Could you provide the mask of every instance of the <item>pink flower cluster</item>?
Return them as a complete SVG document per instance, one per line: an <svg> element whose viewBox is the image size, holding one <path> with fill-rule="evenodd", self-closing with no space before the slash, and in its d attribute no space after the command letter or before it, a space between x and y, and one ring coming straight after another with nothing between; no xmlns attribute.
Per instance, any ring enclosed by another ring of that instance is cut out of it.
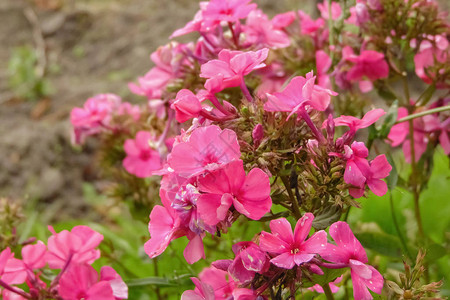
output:
<svg viewBox="0 0 450 300"><path fill-rule="evenodd" d="M145 251L150 257L154 257L162 253L173 239L185 236L190 240L184 252L184 256L189 263L193 263L204 256L202 241L207 232L213 234L219 230L228 227L241 214L251 219L257 220L270 210L271 205L269 176L259 168L254 168L246 175L240 156L240 150L236 135L233 131L227 129L222 130L216 125L194 128L191 133L180 136L167 159L167 172L163 177L161 184L160 195L164 206L155 206L150 216L149 230L152 238L145 244Z"/></svg>
<svg viewBox="0 0 450 300"><path fill-rule="evenodd" d="M4 300L35 299L41 299L41 295L64 300L75 300L90 299L115 300L128 298L128 288L120 276L115 270L107 266L101 267L100 274L90 265L101 256L97 247L104 238L101 234L86 226L76 226L70 231L64 230L57 233L49 226L51 233L46 246L41 240L34 244L28 244L23 247L21 253L21 259L15 258L9 247L0 253L0 286L4 288L0 292ZM60 270L51 282L47 282L42 275L46 266L51 269ZM29 291L16 287L25 283Z"/></svg>
<svg viewBox="0 0 450 300"><path fill-rule="evenodd" d="M372 299L369 289L380 295L385 280L375 268L367 264L367 256L365 251L350 229L347 223L338 221L330 226L330 234L336 244L327 243L327 233L322 230L309 236L314 217L311 213L307 213L298 220L293 232L289 221L283 218L270 221L270 228L273 233L262 232L259 239L259 245L252 242L241 242L233 245L234 260L222 260L214 262L211 267L206 269L200 274L199 279L192 278L196 288L183 293L182 299L227 299L232 296L236 299L248 300L267 299L261 294L267 289L272 287L270 282L276 287L280 286L279 279L286 287L293 284L304 277L300 275L303 271L309 274L324 275L325 269L333 269L350 268L355 300ZM285 272L294 269L298 275L295 279L284 276ZM258 286L257 280L262 277L266 278L269 283ZM313 289L323 292L321 286L314 286ZM337 292L338 288L332 282L333 292ZM336 278L335 283L339 282L341 278Z"/></svg>

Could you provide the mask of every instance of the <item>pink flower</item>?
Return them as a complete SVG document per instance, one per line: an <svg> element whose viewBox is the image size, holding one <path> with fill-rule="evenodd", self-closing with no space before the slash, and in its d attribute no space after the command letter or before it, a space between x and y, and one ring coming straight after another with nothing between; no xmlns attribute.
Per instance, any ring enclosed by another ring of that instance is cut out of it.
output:
<svg viewBox="0 0 450 300"><path fill-rule="evenodd" d="M135 139L127 139L124 145L124 149L127 155L123 161L123 166L127 172L136 176L142 178L148 177L154 174L154 172L162 168L161 159L159 153L151 147L150 143L154 141L154 137L151 132L143 131L139 131L136 135Z"/></svg>
<svg viewBox="0 0 450 300"><path fill-rule="evenodd" d="M373 299L368 289L380 295L384 281L382 276L376 269L369 265L367 265L368 259L365 251L358 240L355 237L347 223L339 221L330 226L329 232L336 244L337 245L328 244L325 252L321 254L322 258L331 262L342 264L346 264L351 270L351 276L353 284L354 296L355 300L362 300Z"/></svg>
<svg viewBox="0 0 450 300"><path fill-rule="evenodd" d="M277 111L290 112L288 118L293 114L298 112L301 109L308 105L317 110L324 111L328 106L330 102L330 96L338 94L314 84L315 80L315 77L311 71L305 77L299 76L293 78L283 91L272 94L267 94L268 100L263 107L267 111Z"/></svg>
<svg viewBox="0 0 450 300"><path fill-rule="evenodd" d="M233 278L235 280L242 284L246 284L252 281L256 273L262 274L268 270L270 265L268 257L266 253L256 244L252 242L241 242L234 244L232 248L235 255L235 258L228 268L228 271Z"/></svg>
<svg viewBox="0 0 450 300"><path fill-rule="evenodd" d="M265 48L255 52L251 51L247 52L235 51L231 51L227 49L223 49L218 55L218 59L209 61L201 66L201 70L200 77L208 78L207 83L211 80L221 80L220 90L231 87L235 87L241 85L244 81L243 77L254 70L265 67L264 61L268 55L269 49Z"/></svg>
<svg viewBox="0 0 450 300"><path fill-rule="evenodd" d="M322 50L318 50L317 52L316 50L316 63L317 73L318 85L325 88L329 89L331 88L331 84L329 76L327 73L332 64L331 58L330 58L326 52ZM334 1L333 4L335 3Z"/></svg>
<svg viewBox="0 0 450 300"><path fill-rule="evenodd" d="M240 158L240 149L236 134L234 131L227 129L221 130L218 126L212 125L211 126L201 127L194 130L186 142L182 142L174 145L171 153L168 158L168 164L175 172L185 177L190 177L204 172L216 169L229 162Z"/></svg>
<svg viewBox="0 0 450 300"><path fill-rule="evenodd" d="M387 184L382 179L388 176L393 167L388 163L384 154L378 156L369 163L366 158L368 155L368 150L362 142L354 142L351 147L351 148L345 145L346 152L345 157L347 161L344 177L345 182L356 187L349 189L350 195L356 198L363 196L366 183L375 195L382 196L387 192Z"/></svg>
<svg viewBox="0 0 450 300"><path fill-rule="evenodd" d="M22 259L27 268L32 270L37 269L43 268L46 264L47 248L45 244L41 241L38 241L37 244L29 245L24 246L22 249Z"/></svg>
<svg viewBox="0 0 450 300"><path fill-rule="evenodd" d="M270 253L275 254L275 257L270 260L276 266L287 269L291 269L296 265L300 265L310 261L317 254L321 254L326 249L327 239L327 233L322 230L319 231L306 240L310 230L314 217L311 213L306 213L303 217L298 220L293 233L289 222L284 218L270 221L270 226L272 234L262 231L260 238L260 245L261 249Z"/></svg>
<svg viewBox="0 0 450 300"><path fill-rule="evenodd" d="M56 233L53 228L49 226L49 230L54 234L49 237L47 245L48 249L47 260L50 268L55 269L62 269L70 259L70 264L84 264L82 263L92 264L96 259L100 257L100 250L95 249L103 239L103 235L93 230L87 226L75 226L70 232L66 230Z"/></svg>
<svg viewBox="0 0 450 300"><path fill-rule="evenodd" d="M417 76L422 79L425 83L431 84L437 75L436 73L430 70L432 66L448 63L450 58L449 51L449 43L445 35L437 35L439 36L432 37L431 41L427 40L422 41L419 48L419 52L414 56L415 69Z"/></svg>
<svg viewBox="0 0 450 300"><path fill-rule="evenodd" d="M205 175L200 177L198 181L199 189L203 193L198 200L198 210L201 217L207 224L214 225L225 219L228 210L232 204L237 211L251 219L257 220L270 210L272 203L270 196L270 181L268 175L258 168L252 169L246 176L242 160L236 160L231 162L219 169L210 172Z"/></svg>
<svg viewBox="0 0 450 300"><path fill-rule="evenodd" d="M338 2L332 2L331 5L331 11L332 19L335 20L339 19L339 18L342 14L342 10ZM322 3L317 4L317 6L320 12L323 19L328 19L329 17L329 8L328 1L326 0Z"/></svg>
<svg viewBox="0 0 450 300"><path fill-rule="evenodd" d="M100 271L100 281L104 281L109 282L110 285L113 291L113 294L116 299L127 299L128 297L128 288L124 281L122 279L120 275L111 267L107 266L103 266Z"/></svg>
<svg viewBox="0 0 450 300"><path fill-rule="evenodd" d="M122 102L124 103L121 103L117 110L117 115L127 115L131 116L133 120L138 121L140 118L141 110L140 112L140 107L136 105L133 105L127 102Z"/></svg>
<svg viewBox="0 0 450 300"><path fill-rule="evenodd" d="M195 286L195 290L188 290L184 292L181 296L181 300L216 300L215 294L213 289L210 285L205 283L194 277L191 278Z"/></svg>
<svg viewBox="0 0 450 300"><path fill-rule="evenodd" d="M183 123L193 118L198 117L202 109L201 103L197 97L194 93L187 89L181 89L177 94L175 101L171 104L171 108L176 111L176 120L181 123Z"/></svg>
<svg viewBox="0 0 450 300"><path fill-rule="evenodd" d="M185 235L185 232L179 230L180 224L180 220L177 215L163 189L160 192L161 199L163 206L155 205L150 214L150 221L148 227L151 238L144 245L144 250L151 259L163 253L171 241L184 235Z"/></svg>
<svg viewBox="0 0 450 300"><path fill-rule="evenodd" d="M272 19L272 23L275 29L282 29L287 27L292 24L295 20L296 19L296 15L294 11L290 11L288 12L275 15Z"/></svg>
<svg viewBox="0 0 450 300"><path fill-rule="evenodd" d="M362 119L357 118L352 116L347 116L343 115L339 117L334 119L335 125L336 126L346 126L350 128L350 131L355 132L360 129L366 128L378 121L379 118L383 116L386 112L382 109L373 109L365 114Z"/></svg>
<svg viewBox="0 0 450 300"><path fill-rule="evenodd" d="M14 253L12 253L9 247L0 253L0 279L4 282L9 285L20 284L24 283L27 277L26 267L22 261L18 259L14 258Z"/></svg>
<svg viewBox="0 0 450 300"><path fill-rule="evenodd" d="M104 130L104 126L108 126L113 112L118 108L121 102L121 98L119 96L112 94L100 94L87 100L82 108L77 108L72 109L70 119L71 119L71 123L74 129L74 144L82 144L87 136L96 134Z"/></svg>
<svg viewBox="0 0 450 300"><path fill-rule="evenodd" d="M252 0L210 0L203 13L203 17L207 20L211 20L217 22L223 21L230 22L236 22L240 19L246 18L251 11L255 9L257 5L253 3L248 3Z"/></svg>
<svg viewBox="0 0 450 300"><path fill-rule="evenodd" d="M188 34L193 32L208 31L210 30L206 30L205 26L203 26L204 22L203 15L203 11L202 9L196 13L193 20L188 22L184 27L179 29L175 30L169 38L171 39L177 37ZM203 9L207 6L203 4L204 8ZM199 4L202 6L202 3Z"/></svg>
<svg viewBox="0 0 450 300"><path fill-rule="evenodd" d="M430 139L430 135L434 135L439 141L446 154L450 155L450 141L449 136L450 128L448 119L442 123L437 115L428 115L421 118L417 118L413 120L415 160L417 163L426 150ZM394 148L402 144L403 152L405 156L405 160L410 163L411 161L411 146L409 138L409 122L403 122L398 124L397 124L392 127L388 136L389 141ZM397 120L408 116L407 108L401 107L398 109Z"/></svg>
<svg viewBox="0 0 450 300"><path fill-rule="evenodd" d="M145 96L149 99L157 99L161 98L163 92L168 84L174 79L180 76L182 72L182 66L190 65L184 53L187 47L186 45L175 43L177 42L172 42L167 45L159 48L150 56L155 65L149 72L142 77L138 78L138 85L131 83L128 85L130 90L135 94Z"/></svg>
<svg viewBox="0 0 450 300"><path fill-rule="evenodd" d="M199 274L199 278L202 282L211 286L214 292L215 297L216 300L223 299L223 300L228 299L232 294L236 283L232 280L227 272L213 267L209 267L204 269L203 269L201 273Z"/></svg>
<svg viewBox="0 0 450 300"><path fill-rule="evenodd" d="M98 274L93 267L86 265L72 265L62 276L59 281L58 294L65 300L114 300L116 299L110 284L108 281L99 281Z"/></svg>
<svg viewBox="0 0 450 300"><path fill-rule="evenodd" d="M326 24L324 20L325 19L319 18L317 20L313 20L308 14L300 10L299 9L298 13L300 17L300 21L301 33L305 35L313 36L321 29L325 28Z"/></svg>
<svg viewBox="0 0 450 300"><path fill-rule="evenodd" d="M372 82L376 80L388 77L389 73L389 67L387 63L384 58L384 54L371 50L362 50L359 56L355 55L350 47L346 46L343 50L344 54L344 59L353 63L353 65L349 71L348 71L346 76L348 81L359 81L360 90L363 92L367 92L373 89Z"/></svg>
<svg viewBox="0 0 450 300"><path fill-rule="evenodd" d="M290 43L290 38L281 30L275 28L272 22L268 20L267 16L260 10L253 10L247 18L245 27L243 28L244 34L245 32L246 41L258 47L269 47L273 49L289 47Z"/></svg>

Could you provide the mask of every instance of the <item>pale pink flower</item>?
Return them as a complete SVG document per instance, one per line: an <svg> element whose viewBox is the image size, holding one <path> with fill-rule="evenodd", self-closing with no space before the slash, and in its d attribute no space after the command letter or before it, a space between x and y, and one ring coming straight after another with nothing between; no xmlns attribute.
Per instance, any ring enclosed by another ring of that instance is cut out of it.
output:
<svg viewBox="0 0 450 300"><path fill-rule="evenodd" d="M209 172L198 179L199 190L204 193L199 197L197 205L199 213L202 218L207 224L214 225L225 219L228 210L232 204L237 211L251 219L257 220L270 210L272 203L270 196L270 181L268 175L258 168L254 168L246 176L242 160L235 160L216 170Z"/></svg>
<svg viewBox="0 0 450 300"><path fill-rule="evenodd" d="M264 108L267 111L281 111L290 113L288 117L302 109L306 106L310 106L316 110L323 111L327 108L330 102L330 96L337 95L337 93L314 84L315 80L315 77L311 71L304 77L300 76L294 77L282 92L277 92L273 94L267 94L268 101L265 103Z"/></svg>
<svg viewBox="0 0 450 300"><path fill-rule="evenodd" d="M326 52L322 50L318 50L315 55L316 61L317 75L318 85L324 88L331 89L331 83L329 75L327 73L331 67L332 63L331 59Z"/></svg>
<svg viewBox="0 0 450 300"><path fill-rule="evenodd" d="M156 143L152 133L145 131L139 131L136 135L135 139L127 139L124 145L124 149L127 155L122 163L127 172L141 178L149 177L162 168L161 158L157 150L152 147L150 143Z"/></svg>
<svg viewBox="0 0 450 300"><path fill-rule="evenodd" d="M181 89L177 94L175 101L171 104L171 108L175 110L176 114L176 120L181 123L183 123L193 118L198 117L202 109L201 103L197 97L194 93L187 89Z"/></svg>
<svg viewBox="0 0 450 300"><path fill-rule="evenodd" d="M258 6L250 1L252 0L210 0L208 4L203 12L203 17L207 20L211 20L217 22L223 21L230 22L234 22L238 21L247 17L249 13Z"/></svg>
<svg viewBox="0 0 450 300"><path fill-rule="evenodd" d="M445 35L439 35L431 38L431 42L430 40L425 40L421 42L418 53L414 56L415 69L417 76L422 79L426 83L431 84L437 75L428 68L438 65L436 64L442 65L446 63L448 64L450 59L449 48L449 43Z"/></svg>
<svg viewBox="0 0 450 300"><path fill-rule="evenodd" d="M342 14L342 9L339 3L337 2L332 2L331 5L331 11L332 19L335 20L339 19ZM321 16L322 18L327 20L329 17L329 9L328 0L326 0L322 3L317 4L317 6L321 14Z"/></svg>
<svg viewBox="0 0 450 300"><path fill-rule="evenodd" d="M345 126L349 127L350 131L355 132L361 129L366 128L378 121L379 118L387 113L382 109L373 109L365 114L362 119L357 118L352 116L347 116L343 115L334 119L335 126Z"/></svg>
<svg viewBox="0 0 450 300"><path fill-rule="evenodd" d="M131 116L133 120L137 121L140 119L141 111L139 106L137 105L132 105L132 104L128 102L125 102L121 103L117 110L116 114L119 115L127 115Z"/></svg>
<svg viewBox="0 0 450 300"><path fill-rule="evenodd" d="M9 285L21 284L24 283L27 277L26 266L21 260L14 258L14 253L10 252L10 248L7 248L1 252L0 257L0 279L4 282Z"/></svg>
<svg viewBox="0 0 450 300"><path fill-rule="evenodd" d="M213 125L199 128L193 131L186 142L180 142L174 146L171 153L168 158L168 164L175 172L185 177L190 177L204 172L216 169L229 162L240 158L240 149L236 134L234 131L227 129L221 130L218 126Z"/></svg>
<svg viewBox="0 0 450 300"><path fill-rule="evenodd" d="M244 81L244 76L255 70L262 68L266 66L263 62L268 56L269 49L265 48L254 52L252 51L245 52L239 51L231 51L227 49L223 49L218 55L218 59L209 61L201 66L201 70L200 77L208 78L207 82L210 80L216 80L220 79L221 83L220 88L216 90L222 90L226 88L240 86Z"/></svg>
<svg viewBox="0 0 450 300"><path fill-rule="evenodd" d="M298 13L300 17L300 23L301 33L305 35L314 36L320 29L324 29L326 27L326 23L324 19L320 18L314 20L306 13L300 10L299 9Z"/></svg>
<svg viewBox="0 0 450 300"><path fill-rule="evenodd" d="M100 270L100 281L105 281L109 283L112 289L114 297L117 299L127 299L128 297L128 287L123 280L119 274L111 267L107 266L103 266Z"/></svg>
<svg viewBox="0 0 450 300"><path fill-rule="evenodd" d="M43 268L46 264L47 248L45 244L41 241L38 241L36 244L24 246L21 251L22 255L22 259L26 267L31 270Z"/></svg>
<svg viewBox="0 0 450 300"><path fill-rule="evenodd" d="M330 226L329 233L337 245L328 244L325 252L321 254L322 258L331 262L342 264L346 264L351 270L351 276L353 284L353 293L355 300L368 300L373 298L368 290L369 289L378 294L380 294L383 287L384 280L381 274L376 269L369 265L367 265L368 261L366 253L360 243L355 237L347 223L339 221Z"/></svg>
<svg viewBox="0 0 450 300"><path fill-rule="evenodd" d="M190 277L195 286L195 290L188 290L184 292L181 296L181 300L216 300L215 294L213 289L210 284L205 283L194 277Z"/></svg>
<svg viewBox="0 0 450 300"><path fill-rule="evenodd" d="M269 47L273 49L289 47L290 43L290 39L285 32L274 27L273 23L269 21L266 15L262 11L258 9L251 12L246 20L246 25L242 28L246 38L246 41L258 47Z"/></svg>
<svg viewBox="0 0 450 300"><path fill-rule="evenodd" d="M172 42L167 45L160 47L150 56L155 65L149 72L142 77L138 78L138 84L129 83L129 89L135 94L145 96L149 99L157 99L161 98L163 92L168 84L173 80L180 76L183 71L181 66L189 66L190 64L187 59L185 53L187 45L179 44L175 42Z"/></svg>
<svg viewBox="0 0 450 300"><path fill-rule="evenodd" d="M384 58L384 54L371 50L362 50L359 56L354 54L353 50L349 46L345 46L343 50L344 54L344 59L352 63L353 64L346 76L348 81L355 81L359 82L360 89L362 92L366 92L371 91L373 87L372 82L378 79L387 78L389 74L389 66Z"/></svg>
<svg viewBox="0 0 450 300"><path fill-rule="evenodd" d="M309 239L306 239L310 231L314 217L311 213L306 213L303 217L298 220L293 233L290 223L284 218L270 221L270 226L272 233L262 232L260 238L260 245L261 249L270 253L274 254L274 258L269 261L280 268L291 269L296 265L300 265L313 259L317 254L321 255L326 248L327 240L327 233L321 230L312 235Z"/></svg>
<svg viewBox="0 0 450 300"><path fill-rule="evenodd" d="M49 228L53 235L49 237L47 245L48 250L47 261L50 268L55 269L62 269L70 259L70 264L80 264L84 263L91 264L100 257L100 250L95 249L103 239L103 235L86 226L81 225L73 227L71 231L64 230L58 233L56 233L50 225Z"/></svg>
<svg viewBox="0 0 450 300"><path fill-rule="evenodd" d="M81 265L75 264L70 267L61 277L59 281L58 292L63 300L114 300L116 299L110 284L108 281L99 281L98 274L96 270L91 265Z"/></svg>
<svg viewBox="0 0 450 300"><path fill-rule="evenodd" d="M96 134L104 130L108 126L114 111L120 106L121 100L119 96L112 94L100 94L87 100L82 108L77 107L72 109L70 119L74 130L73 137L73 142L76 144L82 144L87 136Z"/></svg>
<svg viewBox="0 0 450 300"><path fill-rule="evenodd" d="M288 12L275 15L272 19L272 23L275 29L282 29L287 27L292 24L295 20L296 19L296 15L294 11L290 11Z"/></svg>

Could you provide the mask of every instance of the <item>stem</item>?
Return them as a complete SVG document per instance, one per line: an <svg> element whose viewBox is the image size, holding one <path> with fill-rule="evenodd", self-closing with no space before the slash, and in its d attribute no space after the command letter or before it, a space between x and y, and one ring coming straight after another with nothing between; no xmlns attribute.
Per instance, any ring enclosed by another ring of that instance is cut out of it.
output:
<svg viewBox="0 0 450 300"><path fill-rule="evenodd" d="M31 299L31 296L28 294L14 287L9 285L5 282L0 279L0 286L7 290L8 290L23 297L23 298L30 299Z"/></svg>
<svg viewBox="0 0 450 300"><path fill-rule="evenodd" d="M154 271L156 277L160 276L159 275L158 265L157 262L157 258L155 259L153 259ZM155 289L156 295L157 293L157 298L158 300L162 300L162 299L159 287L160 286L156 285Z"/></svg>
<svg viewBox="0 0 450 300"><path fill-rule="evenodd" d="M446 105L448 106L444 106L436 108L421 112L409 115L396 121L395 125L396 124L397 124L408 121L425 116L427 115L445 111L450 110L450 105Z"/></svg>
<svg viewBox="0 0 450 300"><path fill-rule="evenodd" d="M334 297L332 292L331 291L329 284L328 283L324 285L322 285L323 292L324 290L325 295L328 300L334 300Z"/></svg>
<svg viewBox="0 0 450 300"><path fill-rule="evenodd" d="M217 121L220 122L232 119L235 117L233 116L218 117L213 115L209 112L203 109L203 110L200 111L200 115L204 117L213 121Z"/></svg>
<svg viewBox="0 0 450 300"><path fill-rule="evenodd" d="M410 253L405 240L401 232L397 219L395 215L394 205L393 201L392 192L390 192L390 202L391 214L393 221L395 227L400 240L408 257L409 257L412 262L413 260L413 259Z"/></svg>
<svg viewBox="0 0 450 300"><path fill-rule="evenodd" d="M331 50L332 46L334 46L334 39L333 28L332 9L332 0L328 0L328 23L329 35L329 39L330 57L331 61L333 61L334 51Z"/></svg>
<svg viewBox="0 0 450 300"><path fill-rule="evenodd" d="M239 40L237 36L235 31L234 30L232 22L228 22L228 25L232 34L233 41L236 47L239 48Z"/></svg>
<svg viewBox="0 0 450 300"><path fill-rule="evenodd" d="M309 115L303 107L300 107L298 111L307 124L310 128L312 132L320 144L321 143L325 143L326 141L322 133L320 132L312 121Z"/></svg>
<svg viewBox="0 0 450 300"><path fill-rule="evenodd" d="M69 257L66 262L59 274L57 275L51 283L50 285L50 289L51 291L54 287L55 288L59 281L62 276L68 268L71 262L73 255L73 253L70 253Z"/></svg>
<svg viewBox="0 0 450 300"><path fill-rule="evenodd" d="M164 142L170 129L172 121L174 117L174 114L172 110L168 110L168 118L166 124L166 125L163 132L160 137L157 143L157 148L159 148Z"/></svg>
<svg viewBox="0 0 450 300"><path fill-rule="evenodd" d="M242 78L241 82L240 87L242 91L242 92L246 98L249 102L254 102L254 100L249 91L247 87L243 78Z"/></svg>
<svg viewBox="0 0 450 300"><path fill-rule="evenodd" d="M232 113L224 108L222 104L219 101L215 95L211 94L208 98L210 101L218 110L226 115L232 115Z"/></svg>
<svg viewBox="0 0 450 300"><path fill-rule="evenodd" d="M299 205L294 195L290 186L288 178L285 176L280 176L280 178L282 181L288 193L291 200L292 205L293 213L297 220L301 218L301 213Z"/></svg>

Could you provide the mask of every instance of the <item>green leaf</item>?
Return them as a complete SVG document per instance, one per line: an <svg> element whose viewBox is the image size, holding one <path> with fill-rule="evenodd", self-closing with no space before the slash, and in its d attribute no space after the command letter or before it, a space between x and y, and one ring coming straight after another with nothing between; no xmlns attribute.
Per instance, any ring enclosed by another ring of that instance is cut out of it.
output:
<svg viewBox="0 0 450 300"><path fill-rule="evenodd" d="M127 286L131 287L140 286L154 285L159 286L176 286L177 284L166 278L158 277L145 277L147 278L142 278L127 280L126 282Z"/></svg>
<svg viewBox="0 0 450 300"><path fill-rule="evenodd" d="M401 243L398 237L382 232L362 232L355 235L364 247L370 249L379 253L380 254L392 257L396 257L400 258L402 253L402 248Z"/></svg>
<svg viewBox="0 0 450 300"><path fill-rule="evenodd" d="M315 229L320 230L325 229L333 223L339 220L341 215L341 208L338 206L330 206L324 210L319 213L316 213L312 225Z"/></svg>
<svg viewBox="0 0 450 300"><path fill-rule="evenodd" d="M448 254L450 253L442 246L438 244L434 243L427 247L426 257L425 255L425 257L428 263L430 263L435 261Z"/></svg>
<svg viewBox="0 0 450 300"><path fill-rule="evenodd" d="M389 175L386 179L389 190L393 190L396 186L398 181L399 176L398 173L395 163L395 162L390 152L387 152L386 155L387 159L389 163L392 167L392 169Z"/></svg>
<svg viewBox="0 0 450 300"><path fill-rule="evenodd" d="M423 106L427 104L433 95L436 89L436 84L434 83L430 85L429 85L425 91L421 94L417 102L419 106L420 105Z"/></svg>
<svg viewBox="0 0 450 300"><path fill-rule="evenodd" d="M333 281L338 277L342 275L346 270L346 268L340 269L330 269L322 268L322 269L324 273L323 275L319 275L315 274L312 277L313 282L322 286L329 283Z"/></svg>

